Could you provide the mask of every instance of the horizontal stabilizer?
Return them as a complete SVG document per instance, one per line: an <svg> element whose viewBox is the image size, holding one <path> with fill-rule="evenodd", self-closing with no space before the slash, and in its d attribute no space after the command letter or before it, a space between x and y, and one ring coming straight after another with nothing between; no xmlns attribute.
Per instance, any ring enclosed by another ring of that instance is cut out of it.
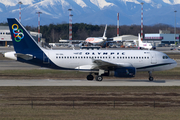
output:
<svg viewBox="0 0 180 120"><path fill-rule="evenodd" d="M27 54L16 53L15 55L18 59L18 57L26 60L30 60L33 59L33 55Z"/></svg>
<svg viewBox="0 0 180 120"><path fill-rule="evenodd" d="M86 70L93 69L95 67L92 65L83 65L78 67L77 67L74 69L83 70L81 69Z"/></svg>

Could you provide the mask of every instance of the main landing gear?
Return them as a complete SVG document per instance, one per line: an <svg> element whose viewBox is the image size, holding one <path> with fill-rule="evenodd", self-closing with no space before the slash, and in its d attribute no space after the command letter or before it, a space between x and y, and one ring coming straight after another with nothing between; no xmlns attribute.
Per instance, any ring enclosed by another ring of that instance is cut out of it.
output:
<svg viewBox="0 0 180 120"><path fill-rule="evenodd" d="M102 81L103 80L102 73L103 75L105 71L100 69L99 72L96 77L95 76L96 81ZM87 80L92 81L94 78L91 72L87 77Z"/></svg>
<svg viewBox="0 0 180 120"><path fill-rule="evenodd" d="M152 71L148 71L149 75L149 81L153 81L154 80L152 76Z"/></svg>
<svg viewBox="0 0 180 120"><path fill-rule="evenodd" d="M102 75L98 75L95 77L96 81L102 81L103 79ZM90 75L87 76L87 80L90 81L92 81L94 78L94 76L90 74Z"/></svg>
<svg viewBox="0 0 180 120"><path fill-rule="evenodd" d="M100 75L99 75L97 76L96 77L96 81L102 81L103 79L104 78Z"/></svg>
<svg viewBox="0 0 180 120"><path fill-rule="evenodd" d="M90 75L87 76L87 80L92 81L94 78L94 76L90 74Z"/></svg>

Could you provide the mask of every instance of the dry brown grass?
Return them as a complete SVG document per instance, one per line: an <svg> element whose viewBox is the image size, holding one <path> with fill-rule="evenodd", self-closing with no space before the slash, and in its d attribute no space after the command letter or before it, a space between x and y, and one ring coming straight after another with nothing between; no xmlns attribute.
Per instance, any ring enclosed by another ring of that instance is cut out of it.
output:
<svg viewBox="0 0 180 120"><path fill-rule="evenodd" d="M48 120L52 119L73 120L85 120L83 119L92 120L97 119L101 120L118 119L147 120L165 120L175 120L179 119L180 115L180 87L0 87L0 118L3 120L9 119L24 120L39 119ZM73 100L74 102L74 109L73 106ZM115 109L114 106L114 100L115 102ZM155 108L154 105L154 100L155 102Z"/></svg>

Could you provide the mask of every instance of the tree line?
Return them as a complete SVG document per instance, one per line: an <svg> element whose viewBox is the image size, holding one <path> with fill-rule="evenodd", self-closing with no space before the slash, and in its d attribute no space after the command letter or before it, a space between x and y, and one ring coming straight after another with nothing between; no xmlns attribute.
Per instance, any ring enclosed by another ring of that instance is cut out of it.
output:
<svg viewBox="0 0 180 120"><path fill-rule="evenodd" d="M82 23L74 23L76 24L72 24L72 36L73 40L84 40L88 37L102 37L104 32L105 26L106 25L94 25ZM47 43L52 42L59 42L60 39L64 39L68 40L69 38L69 24L51 24L47 25L41 26L41 32ZM163 24L155 24L157 25L148 26L144 25L143 28L143 32L146 33L159 33L159 30L168 30L171 32L169 33L174 33L174 27L169 25ZM138 36L138 32L139 34L141 31L141 26L139 25L134 25L126 26L128 25L123 25L119 27L119 35L133 35ZM107 28L106 38L111 38L117 36L117 26L115 25L108 25ZM37 31L37 28L28 26L26 26L26 28L33 31ZM180 28L176 28L176 33L180 33Z"/></svg>
<svg viewBox="0 0 180 120"><path fill-rule="evenodd" d="M88 37L102 37L104 32L105 26L106 25L96 25L81 23L74 23L76 24L72 24L72 36L73 40L84 40ZM40 27L40 32L42 33L43 39L44 37L47 43L52 42L59 42L60 39L64 39L68 40L69 38L69 24L65 23L66 24L54 24L44 25ZM157 24L155 25L148 26L146 25L143 26L143 32L146 33L159 33L159 30L168 30L171 32L169 33L174 33L174 27L169 25L163 24ZM134 25L126 26L128 25L123 25L119 27L119 34L122 35L133 35L137 36L141 31L141 26L139 25ZM107 28L106 38L111 38L117 36L117 26L115 25L108 25ZM30 26L25 26L25 27L28 31L32 31L37 32L39 28ZM178 26L176 29L176 34L180 33L180 29ZM0 23L0 26L6 26L9 24L5 23Z"/></svg>

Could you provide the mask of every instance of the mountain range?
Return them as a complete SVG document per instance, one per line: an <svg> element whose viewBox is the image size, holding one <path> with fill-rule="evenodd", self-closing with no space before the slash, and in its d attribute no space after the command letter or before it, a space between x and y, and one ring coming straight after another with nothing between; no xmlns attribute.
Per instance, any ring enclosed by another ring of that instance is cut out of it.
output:
<svg viewBox="0 0 180 120"><path fill-rule="evenodd" d="M117 24L117 13L119 13L120 25L134 25L132 24L141 25L141 2L144 2L143 8L144 12L143 14L144 18L143 19L144 25L152 25L161 23L166 24L173 26L175 25L175 18L177 24L180 28L180 17L178 16L180 5L180 0L21 0L22 3L21 8L21 15L22 19L21 20L22 24L32 26L37 26L38 22L38 16L35 12L42 12L41 17L41 25L47 25L52 23L54 24L65 23L69 23L69 13L68 9L72 9L71 14L73 15L72 20L73 23L82 23L102 25L102 24L115 25ZM0 22L7 22L6 18L19 18L19 6L18 4L19 0L0 0L0 14L1 12ZM175 9L177 12L175 13Z"/></svg>

